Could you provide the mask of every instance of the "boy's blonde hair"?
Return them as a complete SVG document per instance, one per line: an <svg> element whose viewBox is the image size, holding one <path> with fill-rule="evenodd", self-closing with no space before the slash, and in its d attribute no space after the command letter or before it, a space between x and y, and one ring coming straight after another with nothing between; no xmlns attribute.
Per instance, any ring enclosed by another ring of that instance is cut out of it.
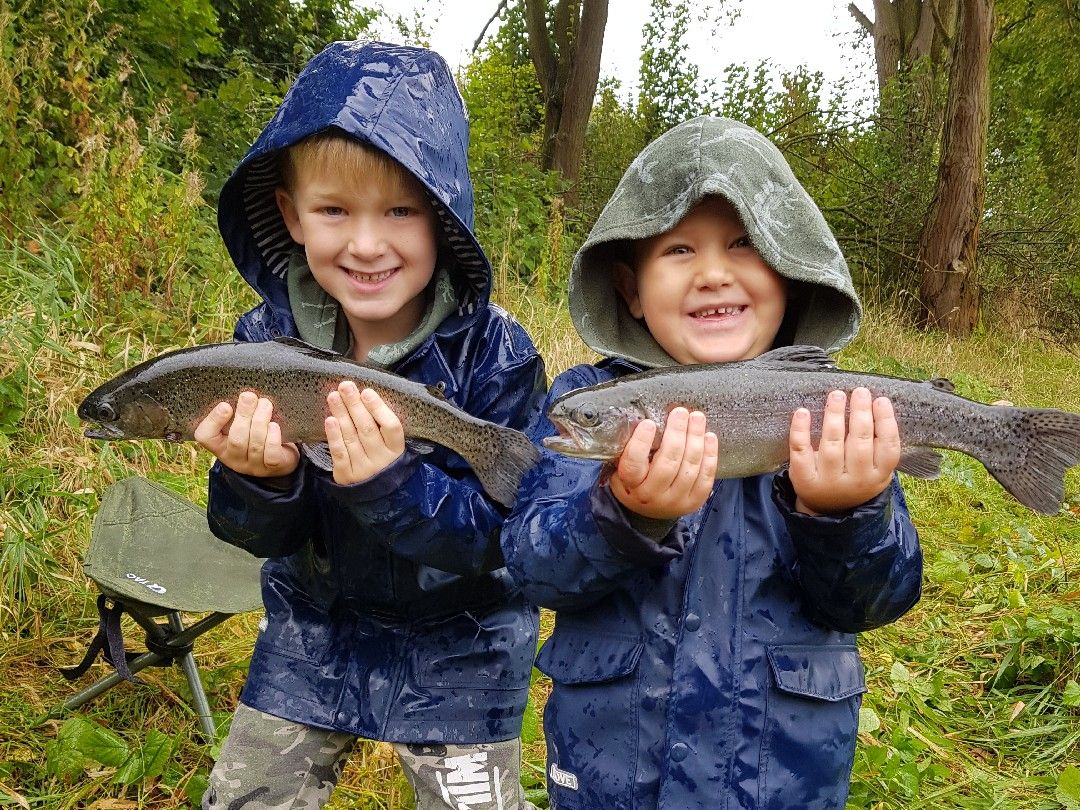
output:
<svg viewBox="0 0 1080 810"><path fill-rule="evenodd" d="M325 176L330 173L352 175L381 185L391 183L407 187L415 187L421 185L413 175L396 161L380 150L333 130L315 134L282 151L280 166L281 185L292 194L301 175Z"/></svg>

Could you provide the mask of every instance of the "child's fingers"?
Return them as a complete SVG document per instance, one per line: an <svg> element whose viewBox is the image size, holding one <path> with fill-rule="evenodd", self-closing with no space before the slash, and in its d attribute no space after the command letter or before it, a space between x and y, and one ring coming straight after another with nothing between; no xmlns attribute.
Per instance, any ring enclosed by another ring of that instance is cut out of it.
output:
<svg viewBox="0 0 1080 810"><path fill-rule="evenodd" d="M837 390L828 395L823 416L821 436L819 441L816 464L820 473L825 476L838 476L842 474L845 466L845 442L847 431L847 396L845 392Z"/></svg>
<svg viewBox="0 0 1080 810"><path fill-rule="evenodd" d="M332 459L335 478L340 474L347 474L352 472L352 457L345 438L342 427L345 422L351 424L347 417L331 415L324 420L324 430L326 434L329 451ZM345 406L339 401L331 405L331 410L343 410ZM327 399L337 396L337 392L331 392ZM355 432L353 432L355 443Z"/></svg>
<svg viewBox="0 0 1080 810"><path fill-rule="evenodd" d="M378 425L366 406L355 383L351 381L344 381L339 385L338 392L347 410L348 417L354 427L355 433L366 454L374 452L384 443ZM343 426L343 430L347 443L349 439L349 431L347 426Z"/></svg>
<svg viewBox="0 0 1080 810"><path fill-rule="evenodd" d="M231 420L233 415L233 409L231 404L223 401L218 403L196 428L192 437L202 446L214 452L224 443L224 430Z"/></svg>
<svg viewBox="0 0 1080 810"><path fill-rule="evenodd" d="M697 477L690 496L692 503L703 503L708 497L714 486L718 461L718 438L715 433L707 432L703 438L703 453L700 465L698 466Z"/></svg>
<svg viewBox="0 0 1080 810"><path fill-rule="evenodd" d="M874 464L877 469L883 472L887 472L890 477L899 462L902 448L898 425L891 400L885 397L879 397L874 400L872 407L876 440L874 446Z"/></svg>
<svg viewBox="0 0 1080 810"><path fill-rule="evenodd" d="M798 480L803 480L813 477L816 473L816 456L811 437L811 414L807 408L799 408L793 413L789 433L789 469L792 477Z"/></svg>
<svg viewBox="0 0 1080 810"><path fill-rule="evenodd" d="M871 470L874 465L875 426L872 407L873 403L870 391L864 387L857 387L851 392L846 443L845 444L845 466L848 471L861 470Z"/></svg>
<svg viewBox="0 0 1080 810"><path fill-rule="evenodd" d="M636 426L619 459L616 469L616 473L622 484L629 490L635 489L644 481L649 472L650 455L657 428L656 423L651 420L644 420Z"/></svg>
<svg viewBox="0 0 1080 810"><path fill-rule="evenodd" d="M247 452L249 459L254 462L260 464L264 463L267 433L273 410L272 404L268 398L258 398L249 426Z"/></svg>
<svg viewBox="0 0 1080 810"><path fill-rule="evenodd" d="M685 444L675 483L676 488L689 494L694 491L698 482L701 468L705 454L705 438L706 418L703 413L696 411L690 413L686 431Z"/></svg>
<svg viewBox="0 0 1080 810"><path fill-rule="evenodd" d="M679 476L687 448L688 431L690 423L690 415L686 408L676 407L668 415L660 445L652 457L645 483L649 493L643 493L643 497L648 494L656 495L670 488Z"/></svg>
<svg viewBox="0 0 1080 810"><path fill-rule="evenodd" d="M233 458L240 459L245 459L247 455L251 424L258 402L258 398L253 392L244 392L239 395L235 409L235 414L228 432L228 451Z"/></svg>
<svg viewBox="0 0 1080 810"><path fill-rule="evenodd" d="M363 403L377 425L385 446L395 454L403 453L405 444L404 429L398 417L379 395L376 391L366 388L360 394Z"/></svg>

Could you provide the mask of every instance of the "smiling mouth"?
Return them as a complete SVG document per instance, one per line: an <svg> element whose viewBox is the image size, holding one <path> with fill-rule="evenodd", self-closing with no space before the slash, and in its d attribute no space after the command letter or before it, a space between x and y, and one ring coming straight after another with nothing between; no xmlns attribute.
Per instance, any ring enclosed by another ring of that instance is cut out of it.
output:
<svg viewBox="0 0 1080 810"><path fill-rule="evenodd" d="M697 319L701 319L715 317L728 317L737 315L743 312L747 307L744 305L735 305L733 306L713 307L700 309L690 313L690 317Z"/></svg>
<svg viewBox="0 0 1080 810"><path fill-rule="evenodd" d="M352 279L362 283L371 284L379 283L391 277L396 272L396 268L378 273L364 273L359 271L345 270Z"/></svg>

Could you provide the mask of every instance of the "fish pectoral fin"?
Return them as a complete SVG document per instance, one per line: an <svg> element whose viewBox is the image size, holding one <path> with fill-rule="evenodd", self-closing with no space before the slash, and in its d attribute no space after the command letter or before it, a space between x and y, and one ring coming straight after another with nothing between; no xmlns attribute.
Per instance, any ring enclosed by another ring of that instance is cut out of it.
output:
<svg viewBox="0 0 1080 810"><path fill-rule="evenodd" d="M333 467L333 463L328 444L324 443L312 444L305 443L300 445L301 451L310 462L321 469L328 471L332 471Z"/></svg>
<svg viewBox="0 0 1080 810"><path fill-rule="evenodd" d="M897 470L917 478L930 479L938 477L940 473L942 458L941 454L934 450L926 447L907 447L902 450Z"/></svg>
<svg viewBox="0 0 1080 810"><path fill-rule="evenodd" d="M413 452L419 454L431 454L435 449L435 444L431 442L417 439L415 438L408 438L405 443L407 448L408 448Z"/></svg>
<svg viewBox="0 0 1080 810"><path fill-rule="evenodd" d="M933 388L937 390L949 393L955 393L955 386L953 382L946 378L935 378L928 381L928 384Z"/></svg>
<svg viewBox="0 0 1080 810"><path fill-rule="evenodd" d="M816 346L802 345L780 347L766 352L751 360L743 361L748 365L753 365L781 370L804 371L836 371L838 368L832 358L823 350Z"/></svg>

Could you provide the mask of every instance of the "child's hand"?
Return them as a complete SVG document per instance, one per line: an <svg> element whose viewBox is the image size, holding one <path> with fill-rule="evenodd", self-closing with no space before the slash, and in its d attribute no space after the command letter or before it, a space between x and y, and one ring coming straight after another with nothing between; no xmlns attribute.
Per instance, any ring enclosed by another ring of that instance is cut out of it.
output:
<svg viewBox="0 0 1080 810"><path fill-rule="evenodd" d="M872 401L868 388L856 388L851 393L850 413L845 421L846 395L842 390L829 393L825 408L820 442L817 450L812 446L810 433L811 419L808 410L800 408L793 414L789 436L790 457L789 476L796 495L796 510L808 514L828 514L849 510L879 495L889 484L900 458L901 444L891 401L883 396Z"/></svg>
<svg viewBox="0 0 1080 810"><path fill-rule="evenodd" d="M403 454L405 446L404 429L399 419L374 390L364 389L361 393L353 381L342 381L336 389L328 394L327 401L331 414L324 422L333 464L333 476L336 483L346 485L367 480L387 467Z"/></svg>
<svg viewBox="0 0 1080 810"><path fill-rule="evenodd" d="M676 408L669 414L660 446L649 460L657 425L650 419L639 423L621 455L610 481L611 492L624 507L644 517L658 519L673 519L694 512L704 504L712 491L718 459L718 441L715 433L705 432L706 418L701 412L690 413L684 408Z"/></svg>
<svg viewBox="0 0 1080 810"><path fill-rule="evenodd" d="M260 398L250 391L239 394L235 408L227 402L219 402L208 416L198 425L193 434L196 441L211 452L227 467L239 473L260 477L271 477L287 475L294 471L299 463L299 451L294 443L282 443L280 426L271 420L273 406L268 398Z"/></svg>

